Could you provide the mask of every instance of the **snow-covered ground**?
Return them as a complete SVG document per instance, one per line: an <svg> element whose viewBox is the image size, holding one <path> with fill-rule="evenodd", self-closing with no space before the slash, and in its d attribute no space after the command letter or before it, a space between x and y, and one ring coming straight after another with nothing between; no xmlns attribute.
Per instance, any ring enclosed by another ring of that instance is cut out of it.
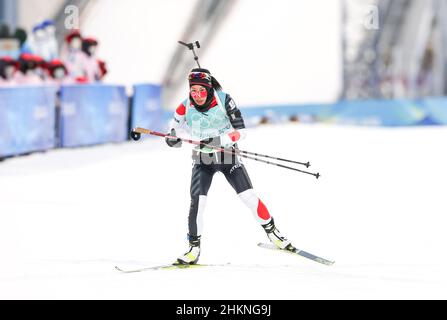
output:
<svg viewBox="0 0 447 320"><path fill-rule="evenodd" d="M280 126L264 126L249 130L249 137L239 146L247 150L311 162L309 170L321 172L321 179L248 160L245 164L258 194L274 216L280 230L298 247L336 261L330 268L299 257L259 248L255 244L267 240L263 230L240 201L222 175L216 175L208 198L202 249L201 263L232 263L227 267L160 271L126 274L114 270L114 266L131 267L158 265L171 262L186 249L187 220L191 166L189 146L180 150L168 148L161 139L76 149L60 150L13 159L0 163L0 299L326 299L372 299L447 298L446 210L445 189L447 178L446 127L392 129L289 124Z"/></svg>

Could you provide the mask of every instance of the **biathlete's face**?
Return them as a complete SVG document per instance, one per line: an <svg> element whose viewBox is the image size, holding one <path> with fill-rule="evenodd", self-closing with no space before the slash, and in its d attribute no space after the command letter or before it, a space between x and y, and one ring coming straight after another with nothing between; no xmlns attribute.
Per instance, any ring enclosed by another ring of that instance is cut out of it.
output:
<svg viewBox="0 0 447 320"><path fill-rule="evenodd" d="M198 85L193 85L192 87L191 85L190 92L191 96L194 100L196 104L200 106L204 104L206 104L205 103L207 99L207 91L205 87Z"/></svg>

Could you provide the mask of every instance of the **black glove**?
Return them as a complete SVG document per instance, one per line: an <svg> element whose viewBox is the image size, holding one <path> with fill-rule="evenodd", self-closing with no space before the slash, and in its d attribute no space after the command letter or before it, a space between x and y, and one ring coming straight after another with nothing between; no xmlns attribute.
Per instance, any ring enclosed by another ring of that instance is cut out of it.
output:
<svg viewBox="0 0 447 320"><path fill-rule="evenodd" d="M205 139L200 141L200 148L201 150L205 148L210 148L209 146L217 147L221 147L221 143L220 138L218 135L217 137Z"/></svg>
<svg viewBox="0 0 447 320"><path fill-rule="evenodd" d="M165 140L169 147L179 148L182 146L182 142L181 139L177 138L178 139L173 139L166 137ZM176 133L175 129L172 128L170 132L168 135L176 137Z"/></svg>

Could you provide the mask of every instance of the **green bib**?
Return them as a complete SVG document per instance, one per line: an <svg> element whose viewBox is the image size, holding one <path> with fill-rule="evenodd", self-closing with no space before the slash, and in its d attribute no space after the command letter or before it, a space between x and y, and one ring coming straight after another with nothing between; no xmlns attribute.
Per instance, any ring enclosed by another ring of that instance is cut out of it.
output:
<svg viewBox="0 0 447 320"><path fill-rule="evenodd" d="M233 129L224 107L226 94L220 91L214 93L215 94L217 105L205 112L198 111L193 107L191 107L189 98L185 102L185 106L187 106L186 113L186 122L191 131L191 135L194 140L202 140L219 136L233 131ZM200 150L203 152L215 152L211 149L206 150Z"/></svg>

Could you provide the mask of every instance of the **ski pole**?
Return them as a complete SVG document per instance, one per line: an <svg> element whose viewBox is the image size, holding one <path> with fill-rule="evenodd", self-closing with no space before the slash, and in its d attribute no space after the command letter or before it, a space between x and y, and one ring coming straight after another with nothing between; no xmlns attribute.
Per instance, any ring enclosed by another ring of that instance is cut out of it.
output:
<svg viewBox="0 0 447 320"><path fill-rule="evenodd" d="M296 171L307 174L315 176L318 180L321 175L318 173L313 173L301 170L287 166L273 162L262 159L256 158L257 157L252 157L245 155L240 154L236 152L231 154L237 154L245 158L254 160L262 162L268 164L274 165L279 167Z"/></svg>
<svg viewBox="0 0 447 320"><path fill-rule="evenodd" d="M249 155L253 155L253 156L266 158L273 159L280 161L286 162L293 163L305 166L308 168L311 166L309 161L305 163L281 158L275 157L263 154L256 153L237 149L236 153L237 151L238 155L239 153Z"/></svg>
<svg viewBox="0 0 447 320"><path fill-rule="evenodd" d="M262 154L255 153L247 151L241 150L239 150L240 153L257 156L258 157L262 157L266 158L273 159L285 162L293 163L305 166L308 168L310 167L310 162L306 162L306 163L290 160L282 158L275 157Z"/></svg>
<svg viewBox="0 0 447 320"><path fill-rule="evenodd" d="M131 135L132 139L136 141L140 139L142 134L147 134L166 138L171 139L178 139L181 141L192 144L200 146L205 146L213 149L217 151L227 153L227 154L238 155L245 158L277 166L279 167L296 171L314 176L318 179L321 175L318 173L313 173L301 170L280 164L262 159L257 158L249 156L245 154L241 154L241 150L228 150L224 148L204 144L198 141L183 138L174 136L143 128L137 127L131 131Z"/></svg>

